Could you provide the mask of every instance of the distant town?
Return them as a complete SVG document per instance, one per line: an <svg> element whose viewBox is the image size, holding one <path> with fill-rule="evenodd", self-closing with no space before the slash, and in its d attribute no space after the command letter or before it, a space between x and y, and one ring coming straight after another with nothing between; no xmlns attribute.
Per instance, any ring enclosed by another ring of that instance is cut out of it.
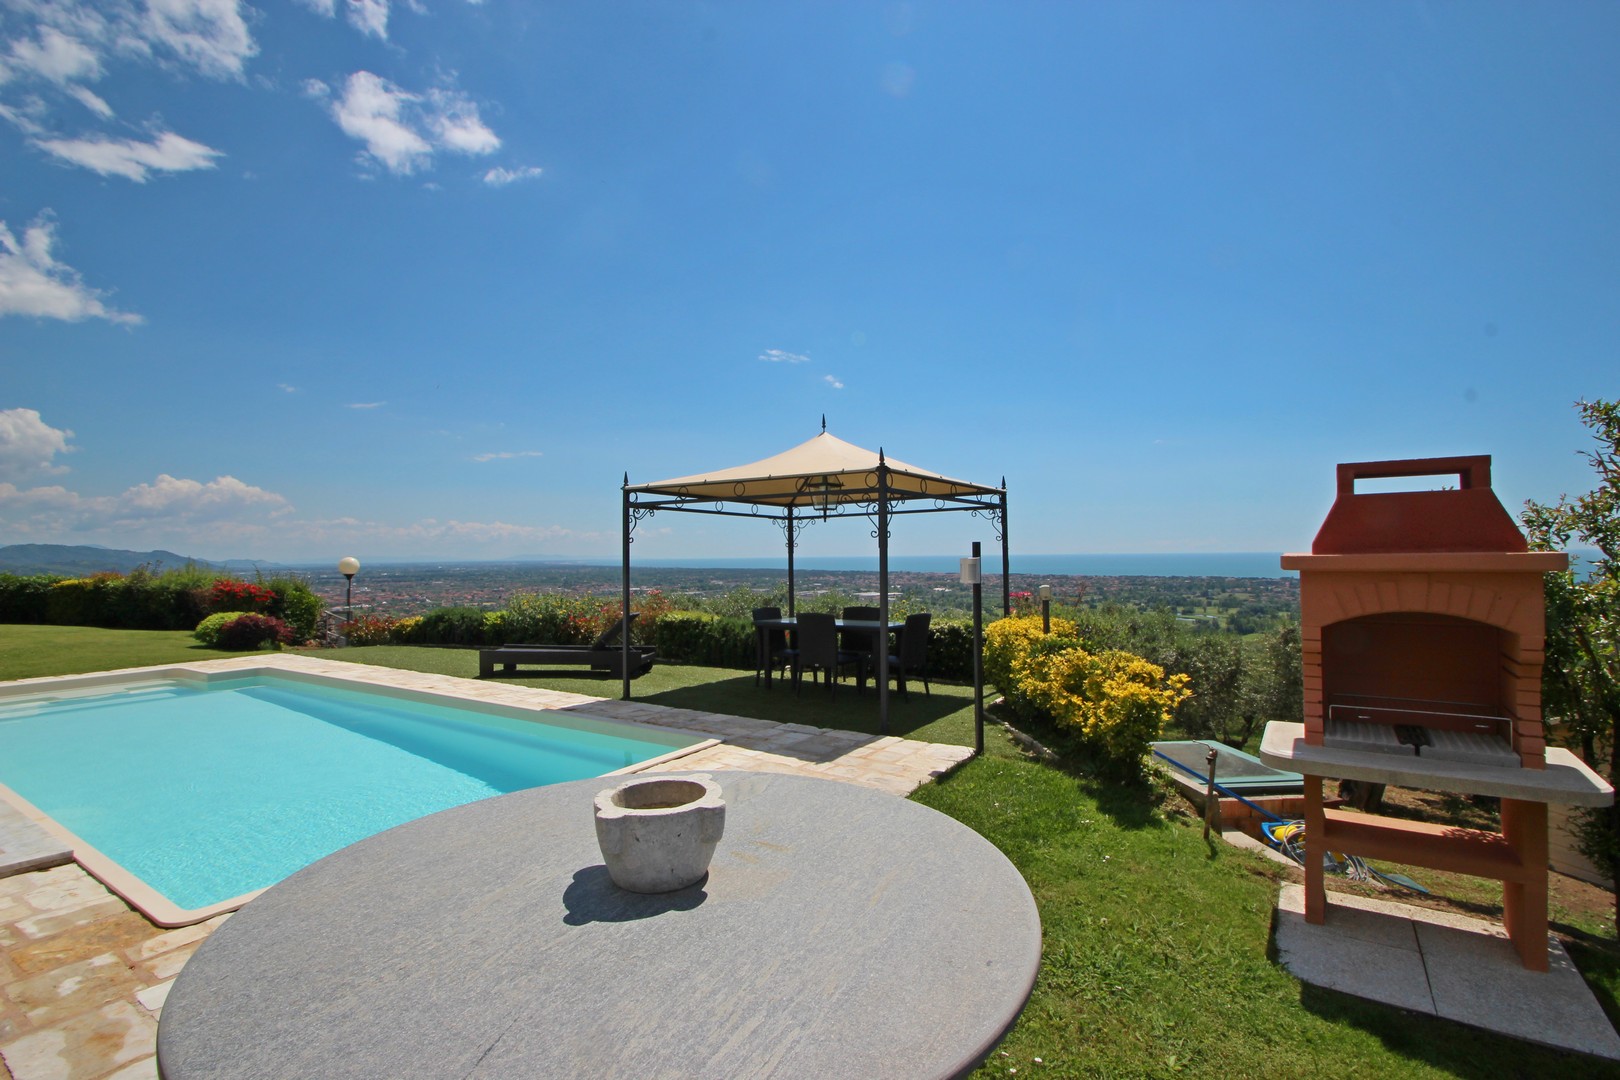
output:
<svg viewBox="0 0 1620 1080"><path fill-rule="evenodd" d="M356 574L352 590L354 610L399 618L442 607L459 606L498 609L516 592L547 592L618 599L622 572L616 567L510 563L434 564L383 564ZM1051 585L1056 605L1083 606L1117 605L1148 610L1170 608L1180 617L1243 633L1265 630L1298 616L1298 578L1257 578L1037 575L1012 573L1009 591L1033 598L1041 585ZM786 570L652 567L632 569L632 589L636 592L653 589L713 599L741 590L769 592L785 588ZM942 614L971 611L971 590L953 574L890 571L891 597L910 597L914 604ZM795 591L800 598L835 592L852 599L876 599L879 584L877 572L809 570L795 574ZM341 609L347 600L346 581L334 570L307 571L312 588L333 607ZM982 601L990 618L1001 614L1001 576L985 573Z"/></svg>

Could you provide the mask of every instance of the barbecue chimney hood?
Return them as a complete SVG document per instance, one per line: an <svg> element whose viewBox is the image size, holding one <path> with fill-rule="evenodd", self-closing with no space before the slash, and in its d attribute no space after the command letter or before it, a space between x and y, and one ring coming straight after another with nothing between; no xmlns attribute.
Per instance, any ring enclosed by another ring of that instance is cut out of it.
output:
<svg viewBox="0 0 1620 1080"><path fill-rule="evenodd" d="M1479 765L1540 769L1546 760L1540 689L1545 640L1543 574L1568 567L1565 553L1528 551L1524 538L1491 489L1488 455L1339 464L1337 496L1308 553L1284 555L1282 566L1300 571L1306 741L1313 745ZM1427 491L1356 492L1358 480L1427 476L1455 478L1455 485Z"/></svg>

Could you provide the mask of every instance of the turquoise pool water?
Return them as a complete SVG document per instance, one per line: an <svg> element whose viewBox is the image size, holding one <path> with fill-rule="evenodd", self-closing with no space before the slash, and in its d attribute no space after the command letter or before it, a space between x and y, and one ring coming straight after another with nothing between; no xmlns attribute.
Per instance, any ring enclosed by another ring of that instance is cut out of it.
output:
<svg viewBox="0 0 1620 1080"><path fill-rule="evenodd" d="M464 803L529 787L597 776L667 753L683 744L636 739L264 676L197 687L175 683L137 685L111 693L40 699L0 699L0 781L182 908L202 908L267 886L341 847L407 821Z"/></svg>

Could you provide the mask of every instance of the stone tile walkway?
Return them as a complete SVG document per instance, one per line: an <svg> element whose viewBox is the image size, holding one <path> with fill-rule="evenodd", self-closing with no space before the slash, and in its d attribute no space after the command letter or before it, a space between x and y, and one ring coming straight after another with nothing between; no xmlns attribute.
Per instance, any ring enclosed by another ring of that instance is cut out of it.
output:
<svg viewBox="0 0 1620 1080"><path fill-rule="evenodd" d="M156 1080L156 1024L171 983L196 947L229 916L174 930L158 929L73 863L0 876L0 1080ZM175 667L214 672L271 666L394 687L407 687L537 710L569 712L685 730L719 740L667 767L687 771L749 770L793 773L861 784L902 796L968 759L972 749L629 702L606 700L506 683L491 683L297 656L274 656L200 662ZM0 833L0 866L31 842L37 839L16 828ZM10 688L59 680L24 680L4 685Z"/></svg>

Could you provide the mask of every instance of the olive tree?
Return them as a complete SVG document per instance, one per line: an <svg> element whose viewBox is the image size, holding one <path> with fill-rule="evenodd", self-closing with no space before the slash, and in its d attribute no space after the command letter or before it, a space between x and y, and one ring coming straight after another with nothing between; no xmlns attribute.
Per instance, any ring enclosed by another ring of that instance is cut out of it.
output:
<svg viewBox="0 0 1620 1080"><path fill-rule="evenodd" d="M1549 716L1560 718L1591 764L1598 765L1602 753L1610 782L1620 778L1620 610L1620 402L1599 400L1576 403L1597 447L1582 453L1598 476L1593 490L1574 498L1563 494L1553 506L1528 501L1522 518L1530 544L1535 550L1564 550L1572 546L1597 549L1593 565L1547 575L1547 646L1543 685L1544 708ZM1581 838L1583 851L1612 877L1620 876L1620 810L1612 807L1587 815Z"/></svg>

